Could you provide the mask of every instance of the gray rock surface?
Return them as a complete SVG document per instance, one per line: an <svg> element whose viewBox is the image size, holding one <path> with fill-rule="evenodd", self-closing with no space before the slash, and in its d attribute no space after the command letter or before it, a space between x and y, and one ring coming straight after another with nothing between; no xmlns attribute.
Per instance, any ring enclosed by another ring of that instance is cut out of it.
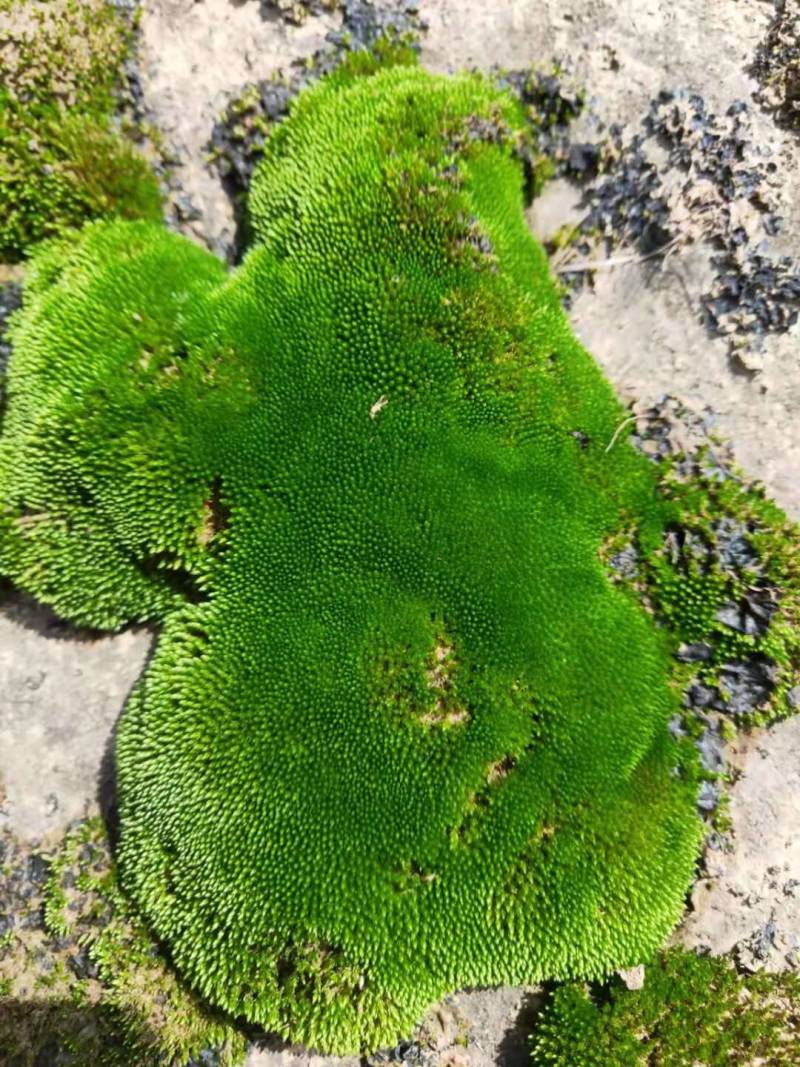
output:
<svg viewBox="0 0 800 1067"><path fill-rule="evenodd" d="M83 634L59 622L48 610L14 595L0 605L0 822L24 839L52 838L96 803L103 784L104 759L123 703L142 670L151 644L151 634L143 629L131 629L117 635Z"/></svg>
<svg viewBox="0 0 800 1067"><path fill-rule="evenodd" d="M704 871L694 888L691 899L691 909L676 939L685 946L709 949L714 955L733 952L740 964L748 969L773 971L800 968L800 716L758 734L741 736L730 754L739 777L730 789L730 816L733 828L732 851L707 851Z"/></svg>

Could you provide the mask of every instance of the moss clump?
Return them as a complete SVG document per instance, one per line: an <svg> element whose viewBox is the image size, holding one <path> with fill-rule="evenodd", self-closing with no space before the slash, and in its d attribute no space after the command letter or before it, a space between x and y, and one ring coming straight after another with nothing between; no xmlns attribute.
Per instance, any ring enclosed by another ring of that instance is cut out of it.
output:
<svg viewBox="0 0 800 1067"><path fill-rule="evenodd" d="M646 968L644 984L640 990L628 990L618 978L601 990L574 983L557 988L544 1010L533 1036L533 1067L748 1067L757 1063L767 1067L788 1067L800 1063L798 1047L800 1040L800 975L789 973L739 976L727 958L702 956L676 949L664 953Z"/></svg>
<svg viewBox="0 0 800 1067"><path fill-rule="evenodd" d="M0 89L0 258L18 260L37 242L99 217L159 219L162 211L158 181L132 143L112 128L111 120L121 67L131 47L131 30L107 0L18 0L0 4L0 38L2 42L3 80Z"/></svg>
<svg viewBox="0 0 800 1067"><path fill-rule="evenodd" d="M566 322L541 249L524 226L519 148L525 120L519 105L478 76L438 78L405 66L358 78L346 66L301 97L270 140L249 201L255 246L231 278L212 256L154 225L100 224L36 257L16 324L0 462L0 566L13 580L75 621L112 628L132 619L163 619L159 647L124 713L117 744L122 880L185 977L211 1002L300 1042L338 1052L390 1045L443 993L459 986L602 975L652 954L679 916L700 839L693 748L665 728L677 708L670 641L642 605L608 579L600 549L634 518L643 553L656 552L677 508L659 492L652 464L617 435L626 413Z"/></svg>
<svg viewBox="0 0 800 1067"><path fill-rule="evenodd" d="M632 441L655 462L661 495L676 509L658 547L650 553L640 552L635 527L624 531L616 550L630 548L637 565L626 577L617 570L615 579L632 584L635 597L646 596L654 612L674 638L673 652L681 665L676 676L686 687L684 703L690 710L723 712L735 722L761 726L794 713L800 660L800 539L797 528L766 495L763 486L748 479L735 465L730 449L714 435L701 416L689 413L673 398L666 398L658 405L628 420L636 426Z"/></svg>
<svg viewBox="0 0 800 1067"><path fill-rule="evenodd" d="M779 124L800 133L800 16L791 0L774 0L775 13L764 39L757 48L755 59L748 72L761 84L754 97L760 104L774 115Z"/></svg>
<svg viewBox="0 0 800 1067"><path fill-rule="evenodd" d="M214 1050L214 1064L229 1067L243 1060L246 1041L225 1018L203 1005L176 977L161 956L154 941L120 890L101 820L92 819L71 829L58 849L48 857L31 853L7 834L0 843L4 866L0 872L0 907L8 933L0 941L0 1061L24 1067L58 1063L64 1067L182 1067L189 1058Z"/></svg>

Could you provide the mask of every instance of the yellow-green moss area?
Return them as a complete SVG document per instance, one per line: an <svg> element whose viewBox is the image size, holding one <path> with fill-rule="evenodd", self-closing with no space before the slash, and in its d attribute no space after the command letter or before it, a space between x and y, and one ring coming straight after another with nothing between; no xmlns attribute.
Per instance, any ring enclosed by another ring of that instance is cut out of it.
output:
<svg viewBox="0 0 800 1067"><path fill-rule="evenodd" d="M728 958L700 956L674 948L662 954L646 967L643 988L636 990L627 989L619 978L602 988L573 983L557 988L544 1010L533 1037L532 1067L754 1067L796 1067L800 1062L800 975L795 973L738 975Z"/></svg>
<svg viewBox="0 0 800 1067"><path fill-rule="evenodd" d="M0 259L11 261L24 257L34 243L100 217L160 219L161 199L157 180L131 141L111 127L115 93L122 65L132 46L132 31L108 0L1 0L0 17Z"/></svg>
<svg viewBox="0 0 800 1067"><path fill-rule="evenodd" d="M73 828L54 851L43 855L33 852L6 834L0 841L0 904L6 932L0 940L0 1062L26 1067L59 1062L64 1067L180 1067L204 1050L213 1050L217 1067L233 1067L244 1059L245 1039L220 1015L202 1004L178 979L117 885L115 868L100 818L93 818Z"/></svg>
<svg viewBox="0 0 800 1067"><path fill-rule="evenodd" d="M408 1033L428 1005L460 986L602 976L652 955L681 914L701 835L694 747L667 729L680 706L672 657L682 619L693 617L694 585L675 583L672 615L610 580L602 549L631 526L643 560L656 558L680 512L649 459L623 439L627 413L568 325L541 249L524 224L521 152L526 120L518 103L477 74L438 78L406 65L367 74L347 63L298 100L270 138L250 195L253 248L232 276L211 255L157 225L97 223L35 257L14 329L8 407L0 440L0 571L74 621L107 628L148 617L164 622L157 650L123 714L117 740L121 882L189 982L211 1003L311 1047L344 1053L389 1045Z"/></svg>

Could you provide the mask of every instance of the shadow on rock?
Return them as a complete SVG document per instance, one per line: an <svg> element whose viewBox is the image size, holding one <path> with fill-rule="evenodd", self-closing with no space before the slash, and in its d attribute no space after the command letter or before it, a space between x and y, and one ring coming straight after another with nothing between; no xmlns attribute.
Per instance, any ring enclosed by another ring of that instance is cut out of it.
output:
<svg viewBox="0 0 800 1067"><path fill-rule="evenodd" d="M68 1001L32 1000L28 1001L0 999L0 1062L6 1067L122 1067L144 1067L150 1061L147 1050L155 1045L152 1037L139 1024L134 1024L118 1010L107 1005L77 1005Z"/></svg>
<svg viewBox="0 0 800 1067"><path fill-rule="evenodd" d="M538 1017L547 1000L547 993L543 990L526 994L514 1024L505 1034L497 1049L497 1067L529 1067L531 1058L530 1041Z"/></svg>
<svg viewBox="0 0 800 1067"><path fill-rule="evenodd" d="M116 742L119 725L120 717L117 717L112 730L106 742L97 778L97 789L96 798L108 837L112 852L115 854L119 839L119 817L117 799L117 779L115 755Z"/></svg>
<svg viewBox="0 0 800 1067"><path fill-rule="evenodd" d="M38 602L31 597L18 591L9 583L2 581L0 585L0 614L4 615L18 625L49 639L68 640L79 642L91 642L108 636L108 632L100 630L75 626L58 617L50 608Z"/></svg>

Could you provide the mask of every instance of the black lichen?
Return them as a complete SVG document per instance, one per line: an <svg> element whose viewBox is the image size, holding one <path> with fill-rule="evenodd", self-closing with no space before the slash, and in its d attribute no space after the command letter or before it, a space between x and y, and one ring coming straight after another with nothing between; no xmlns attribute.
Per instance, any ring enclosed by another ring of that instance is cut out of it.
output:
<svg viewBox="0 0 800 1067"><path fill-rule="evenodd" d="M686 243L706 241L713 273L711 287L699 298L705 323L711 334L728 338L732 353L759 348L768 334L784 333L795 325L800 309L800 265L791 257L772 252L772 239L781 232L784 224L774 192L776 165L752 132L749 107L737 100L721 116L709 110L702 96L682 90L661 92L652 102L640 131L627 138L622 128L613 124L593 150L598 162L598 177L586 187L583 202L585 213L576 231L573 248L580 256L573 272L568 262L561 268L573 290L591 282L592 273L579 260L602 257L621 247L648 258L659 257ZM656 145L667 158L659 160L655 152Z"/></svg>

